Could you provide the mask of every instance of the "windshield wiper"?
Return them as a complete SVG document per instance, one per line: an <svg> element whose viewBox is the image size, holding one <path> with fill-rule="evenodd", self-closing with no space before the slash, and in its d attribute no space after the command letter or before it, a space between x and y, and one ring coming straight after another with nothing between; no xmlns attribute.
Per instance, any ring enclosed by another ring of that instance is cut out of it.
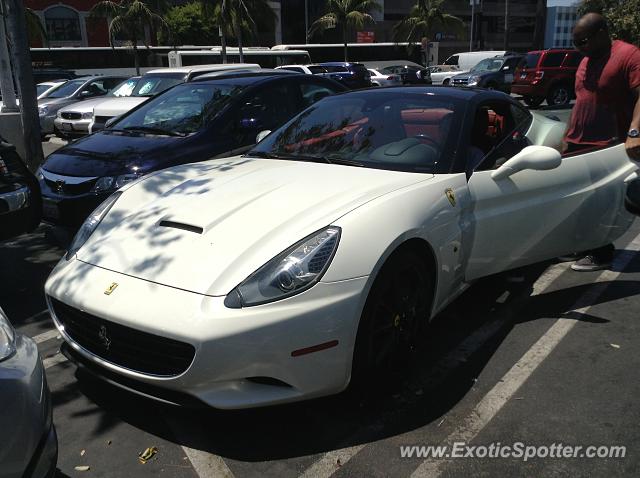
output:
<svg viewBox="0 0 640 478"><path fill-rule="evenodd" d="M336 155L320 156L309 156L292 154L282 153L273 153L258 151L251 151L244 156L272 159L280 159L297 161L310 162L333 164L337 164L355 166L363 166L363 163L355 160L344 159Z"/></svg>
<svg viewBox="0 0 640 478"><path fill-rule="evenodd" d="M166 130L161 128L146 126L132 126L123 128L125 131L149 133L161 135L176 136L182 137L187 136L187 134L174 131Z"/></svg>

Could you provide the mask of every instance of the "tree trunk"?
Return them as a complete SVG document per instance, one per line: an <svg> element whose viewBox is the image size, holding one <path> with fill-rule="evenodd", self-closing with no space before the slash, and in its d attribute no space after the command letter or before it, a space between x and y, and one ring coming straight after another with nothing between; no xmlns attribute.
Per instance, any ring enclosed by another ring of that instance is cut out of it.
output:
<svg viewBox="0 0 640 478"><path fill-rule="evenodd" d="M344 50L344 61L346 62L348 61L347 36L346 20L343 20L342 32L343 36Z"/></svg>
<svg viewBox="0 0 640 478"><path fill-rule="evenodd" d="M19 88L21 100L21 116L25 147L25 162L31 171L35 172L43 161L43 154L37 104L36 91L33 76L25 16L25 8L22 0L4 0L5 7L7 34L12 46L10 53L13 61L16 82Z"/></svg>
<svg viewBox="0 0 640 478"><path fill-rule="evenodd" d="M238 26L237 35L238 41L239 57L239 61L240 63L244 63L243 47L242 42L242 28Z"/></svg>
<svg viewBox="0 0 640 478"><path fill-rule="evenodd" d="M226 44L226 39L221 26L220 25L218 26L219 30L219 34L221 45L221 49L222 63L225 64L227 63Z"/></svg>
<svg viewBox="0 0 640 478"><path fill-rule="evenodd" d="M134 63L136 71L136 76L140 76L140 62L139 58L137 44L135 40L133 44Z"/></svg>

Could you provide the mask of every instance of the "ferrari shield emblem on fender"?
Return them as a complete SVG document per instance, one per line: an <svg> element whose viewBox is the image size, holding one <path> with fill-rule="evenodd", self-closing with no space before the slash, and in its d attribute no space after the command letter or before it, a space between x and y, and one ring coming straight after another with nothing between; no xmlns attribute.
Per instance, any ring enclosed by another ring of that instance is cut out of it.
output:
<svg viewBox="0 0 640 478"><path fill-rule="evenodd" d="M456 204L456 200L455 195L452 189L451 188L447 188L445 191L445 194L447 197L452 206L455 207Z"/></svg>
<svg viewBox="0 0 640 478"><path fill-rule="evenodd" d="M118 283L115 283L115 282L111 284L104 292L105 295L111 295L116 288L118 287Z"/></svg>

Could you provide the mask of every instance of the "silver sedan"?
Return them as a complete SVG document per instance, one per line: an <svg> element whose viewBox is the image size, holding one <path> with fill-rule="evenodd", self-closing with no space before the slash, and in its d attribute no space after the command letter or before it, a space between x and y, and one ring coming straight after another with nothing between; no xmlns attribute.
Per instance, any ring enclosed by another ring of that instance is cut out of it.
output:
<svg viewBox="0 0 640 478"><path fill-rule="evenodd" d="M0 475L4 478L36 477L41 478L53 476L56 468L58 449L57 437L52 418L52 406L43 365L35 341L16 332L0 307L0 402L2 409L0 416L0 428L2 435L0 451Z"/></svg>
<svg viewBox="0 0 640 478"><path fill-rule="evenodd" d="M400 75L396 74L382 74L378 69L369 68L368 70L371 75L371 81L374 86L393 86L402 85L402 79Z"/></svg>

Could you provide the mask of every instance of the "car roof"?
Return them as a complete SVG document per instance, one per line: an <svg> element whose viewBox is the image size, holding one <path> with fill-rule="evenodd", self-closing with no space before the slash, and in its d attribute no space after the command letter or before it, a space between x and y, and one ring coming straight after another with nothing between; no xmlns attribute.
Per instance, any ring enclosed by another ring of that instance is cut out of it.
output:
<svg viewBox="0 0 640 478"><path fill-rule="evenodd" d="M364 64L359 62L347 62L341 61L343 62L339 62L335 61L337 62L322 62L317 64L317 65L322 66L340 66L359 65L364 66Z"/></svg>
<svg viewBox="0 0 640 478"><path fill-rule="evenodd" d="M256 76L271 76L294 75L298 74L297 72L286 70L267 69L253 70L230 70L207 73L198 76L191 81L193 82L211 79L217 79L237 77Z"/></svg>
<svg viewBox="0 0 640 478"><path fill-rule="evenodd" d="M173 74L178 73L187 74L195 72L236 69L247 68L260 68L260 64L250 63L232 63L230 64L216 64L196 65L184 67L176 67L156 69L147 71L145 74L159 74L164 73Z"/></svg>
<svg viewBox="0 0 640 478"><path fill-rule="evenodd" d="M408 60L401 59L397 60L372 61L362 62L367 68L383 68L395 66L410 66L415 67L424 68L424 66L414 62Z"/></svg>
<svg viewBox="0 0 640 478"><path fill-rule="evenodd" d="M246 85L270 80L283 77L297 77L308 78L308 75L291 71L284 73L279 70L277 71L270 71L244 72L232 73L225 75L214 76L204 75L199 76L188 84L205 82L214 84L219 82L230 83L241 85Z"/></svg>
<svg viewBox="0 0 640 478"><path fill-rule="evenodd" d="M449 98L476 102L494 99L518 103L515 99L508 95L500 91L474 87L465 87L465 88L446 86L423 86L412 86L377 87L355 90L351 90L336 94L342 97L346 95L351 96L373 94L397 93L417 95L421 96L428 95L436 97Z"/></svg>

